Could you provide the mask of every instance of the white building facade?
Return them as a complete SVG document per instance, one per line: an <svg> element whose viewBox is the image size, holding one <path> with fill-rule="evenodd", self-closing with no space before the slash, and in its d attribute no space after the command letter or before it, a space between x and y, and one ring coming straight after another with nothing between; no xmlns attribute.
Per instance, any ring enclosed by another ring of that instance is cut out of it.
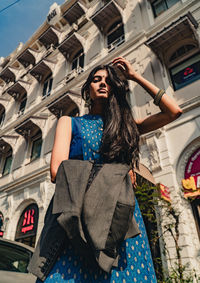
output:
<svg viewBox="0 0 200 283"><path fill-rule="evenodd" d="M37 240L43 225L45 213L54 191L54 184L51 183L49 171L50 159L57 119L63 115L82 115L87 111L81 98L80 89L92 68L101 63L108 63L118 56L126 57L133 65L136 71L161 88L179 104L183 110L183 114L179 119L155 132L145 135L141 139L141 163L149 169L157 183L165 184L169 188L172 204L180 214L180 243L183 263L189 263L190 267L200 273L200 202L198 198L200 186L200 110L200 39L200 2L196 0L108 0L67 0L60 6L54 3L51 7L45 22L30 38L24 45L20 44L18 48L6 58L1 58L0 71L0 212L2 223L1 230L5 238L21 241L33 246ZM135 118L143 117L159 112L152 99L138 84L130 82L131 93L129 98ZM182 179L187 181L186 189L193 192L192 202L183 197ZM174 246L170 239L165 238L171 259L175 258L174 253ZM163 257L163 265L168 266L170 261ZM193 187L189 184L193 181Z"/></svg>

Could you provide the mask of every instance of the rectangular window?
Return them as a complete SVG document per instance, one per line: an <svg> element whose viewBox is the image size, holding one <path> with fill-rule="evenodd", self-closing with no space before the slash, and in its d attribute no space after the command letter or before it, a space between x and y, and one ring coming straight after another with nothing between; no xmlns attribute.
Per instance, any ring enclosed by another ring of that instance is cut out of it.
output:
<svg viewBox="0 0 200 283"><path fill-rule="evenodd" d="M19 106L18 116L24 115L23 114L25 110L27 99L26 95L25 95L20 102L20 108Z"/></svg>
<svg viewBox="0 0 200 283"><path fill-rule="evenodd" d="M43 99L47 97L51 94L52 86L53 82L53 78L51 78L47 79L44 83L43 89L43 93L42 95Z"/></svg>
<svg viewBox="0 0 200 283"><path fill-rule="evenodd" d="M152 5L153 12L155 17L159 16L161 14L170 8L178 2L180 2L180 0L154 0L156 1L152 1L151 5Z"/></svg>
<svg viewBox="0 0 200 283"><path fill-rule="evenodd" d="M78 69L82 70L84 66L84 53L83 53L77 57L76 56L72 62L72 70L74 70L74 69L78 71L80 70Z"/></svg>
<svg viewBox="0 0 200 283"><path fill-rule="evenodd" d="M31 162L32 161L40 157L42 144L42 137L38 137L38 138L33 139L32 144L31 158Z"/></svg>
<svg viewBox="0 0 200 283"><path fill-rule="evenodd" d="M6 156L4 165L2 173L2 175L6 175L10 173L11 166L12 162L12 155L7 155L9 156Z"/></svg>
<svg viewBox="0 0 200 283"><path fill-rule="evenodd" d="M170 73L174 89L175 90L177 90L199 79L200 79L200 54L197 54L184 61L175 66L170 69Z"/></svg>

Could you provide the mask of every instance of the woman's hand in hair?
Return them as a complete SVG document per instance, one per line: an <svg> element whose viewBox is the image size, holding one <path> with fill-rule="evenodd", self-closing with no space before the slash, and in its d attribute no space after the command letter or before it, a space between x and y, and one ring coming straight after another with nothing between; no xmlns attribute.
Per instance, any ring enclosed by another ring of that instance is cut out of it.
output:
<svg viewBox="0 0 200 283"><path fill-rule="evenodd" d="M113 66L115 66L120 69L120 70L126 78L126 79L131 80L137 80L137 77L138 75L129 61L122 57L119 57L115 58L112 62Z"/></svg>

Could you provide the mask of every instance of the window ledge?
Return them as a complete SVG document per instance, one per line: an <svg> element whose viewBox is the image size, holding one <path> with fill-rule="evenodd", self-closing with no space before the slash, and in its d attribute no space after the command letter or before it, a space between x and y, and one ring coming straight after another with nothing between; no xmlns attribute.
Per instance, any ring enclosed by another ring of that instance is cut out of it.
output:
<svg viewBox="0 0 200 283"><path fill-rule="evenodd" d="M199 106L200 106L200 96L197 96L181 104L180 105L180 106L183 111L183 113L185 113Z"/></svg>

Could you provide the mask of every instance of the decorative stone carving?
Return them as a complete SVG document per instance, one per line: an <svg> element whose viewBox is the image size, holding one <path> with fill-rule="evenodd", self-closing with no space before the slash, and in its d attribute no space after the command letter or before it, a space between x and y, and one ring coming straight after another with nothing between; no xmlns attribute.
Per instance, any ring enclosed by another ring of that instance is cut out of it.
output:
<svg viewBox="0 0 200 283"><path fill-rule="evenodd" d="M152 135L146 138L146 142L148 147L149 155L149 159L151 167L151 171L153 172L157 171L161 169L160 158L159 154L159 150L156 142L156 138L155 134Z"/></svg>

